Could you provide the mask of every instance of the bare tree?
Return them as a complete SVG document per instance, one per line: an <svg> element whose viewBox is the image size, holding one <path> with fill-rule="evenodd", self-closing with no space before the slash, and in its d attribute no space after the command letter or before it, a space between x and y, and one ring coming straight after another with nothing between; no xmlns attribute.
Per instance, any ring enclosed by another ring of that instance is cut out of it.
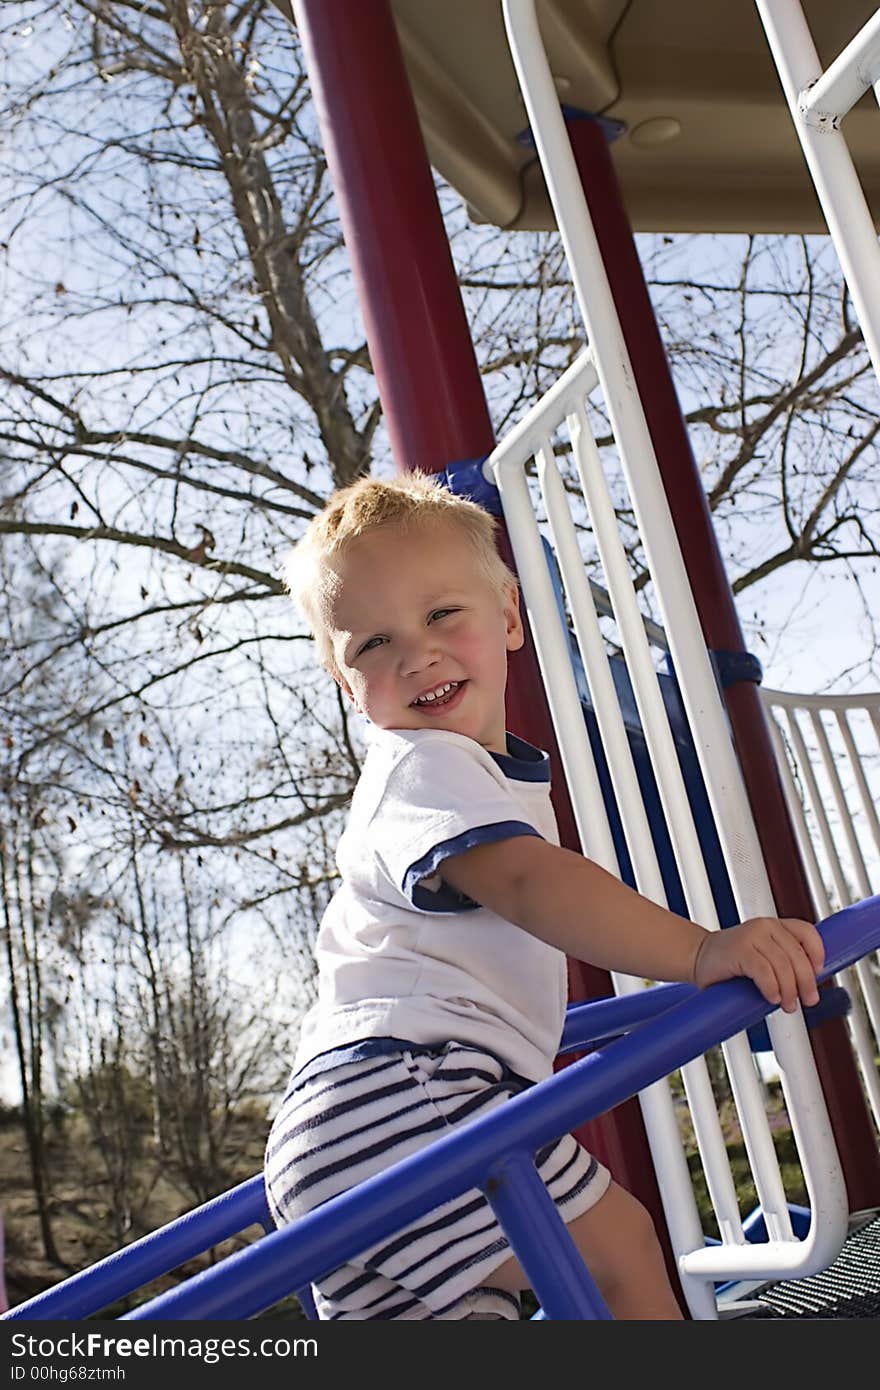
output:
<svg viewBox="0 0 880 1390"><path fill-rule="evenodd" d="M339 236L310 122L305 85L289 28L271 5L17 5L5 37L16 71L7 111L16 181L4 211L13 294L9 306L2 431L10 459L0 529L21 538L57 589L56 626L4 682L3 698L25 710L16 749L18 776L53 743L75 750L80 772L67 787L104 833L88 832L108 861L128 842L128 814L134 807L140 832L169 851L230 851L239 889L226 902L270 915L273 900L302 892L309 903L330 865L307 863L308 826L346 804L357 762L338 702L322 693L276 576L280 555L332 487L368 468L380 410L347 316L338 318ZM89 700L41 701L47 671L73 659L89 672ZM297 918L296 904L270 922L275 931ZM344 345L326 346L332 317ZM61 548L65 566L50 570Z"/></svg>
<svg viewBox="0 0 880 1390"><path fill-rule="evenodd" d="M724 277L718 277L707 259L705 277L681 279L681 248L675 247L679 279L670 287L659 273L655 282L682 385L704 399L689 413L704 469L708 499L735 572L734 591L741 594L792 562L872 567L880 552L876 474L878 423L877 384L833 254L826 238L737 238L737 259Z"/></svg>
<svg viewBox="0 0 880 1390"><path fill-rule="evenodd" d="M25 0L0 11L2 54L0 432L6 657L0 681L16 845L22 848L45 801L62 846L55 903L92 902L72 968L95 1027L90 1055L83 1012L70 1018L68 1045L102 1125L125 1103L124 1069L149 1076L160 1151L179 1154L181 1182L197 1198L223 1179L230 1108L258 1082L271 1090L279 1078L261 1073L260 1010L292 1028L309 989L309 941L334 882L333 844L359 768L359 738L281 590L280 559L334 487L390 464L378 400L295 32L268 0ZM878 557L877 412L862 342L820 240L653 238L640 240L651 289L738 593L756 595L788 565L845 567L857 587ZM471 228L452 193L439 188L499 434L580 351L583 337L557 238ZM269 960L289 999L252 992L253 1025L232 1046L245 1004L230 992L246 958ZM111 1156L121 1230L133 1228L136 1206L125 1193L133 1148ZM626 536L632 521L621 493L620 518ZM282 1069L289 1049L279 1043L272 1061ZM42 942L29 935L37 969Z"/></svg>
<svg viewBox="0 0 880 1390"><path fill-rule="evenodd" d="M52 1184L47 1141L47 1115L54 1088L49 1070L51 1035L55 1018L63 1003L50 940L52 882L58 874L58 859L41 833L44 811L29 797L14 798L7 778L0 779L0 793L9 810L0 823L0 895L2 899L2 942L15 1056L22 1101L22 1117L44 1253L50 1264L63 1264L54 1237L51 1215Z"/></svg>

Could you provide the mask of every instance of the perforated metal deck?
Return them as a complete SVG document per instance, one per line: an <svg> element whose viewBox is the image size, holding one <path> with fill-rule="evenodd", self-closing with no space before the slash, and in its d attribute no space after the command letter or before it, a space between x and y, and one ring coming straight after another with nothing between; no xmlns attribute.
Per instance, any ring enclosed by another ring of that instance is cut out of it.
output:
<svg viewBox="0 0 880 1390"><path fill-rule="evenodd" d="M826 1271L803 1279L782 1281L752 1292L749 1300L761 1305L741 1314L742 1318L880 1319L880 1212L867 1216L866 1222L851 1231L838 1257Z"/></svg>

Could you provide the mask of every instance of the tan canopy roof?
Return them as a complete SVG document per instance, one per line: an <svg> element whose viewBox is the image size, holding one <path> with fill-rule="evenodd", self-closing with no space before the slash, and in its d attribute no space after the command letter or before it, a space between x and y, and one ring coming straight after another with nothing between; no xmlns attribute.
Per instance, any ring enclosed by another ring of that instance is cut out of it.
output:
<svg viewBox="0 0 880 1390"><path fill-rule="evenodd" d="M824 231L825 227L753 0L539 0L538 12L553 73L564 103L623 121L626 130L613 145L613 156L633 224L637 230ZM391 0L431 162L465 200L475 218L511 228L544 228L554 225L542 177L533 154L516 139L527 123L504 31L500 0ZM824 65L830 63L876 9L877 0L805 0L804 10ZM870 92L846 118L843 127L876 220L880 220L880 113Z"/></svg>

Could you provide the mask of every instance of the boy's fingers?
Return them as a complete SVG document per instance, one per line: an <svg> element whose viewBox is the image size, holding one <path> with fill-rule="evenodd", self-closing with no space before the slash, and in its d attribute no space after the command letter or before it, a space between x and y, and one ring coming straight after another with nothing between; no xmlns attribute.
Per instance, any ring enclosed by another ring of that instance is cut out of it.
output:
<svg viewBox="0 0 880 1390"><path fill-rule="evenodd" d="M768 960L778 982L782 1006L786 1012L793 1012L799 999L810 1005L818 1002L818 988L813 964L806 952L790 933L770 933L756 948Z"/></svg>
<svg viewBox="0 0 880 1390"><path fill-rule="evenodd" d="M743 974L751 978L768 1002L782 1007L788 1013L794 1012L799 1000L810 1006L819 1001L816 973L824 962L824 944L814 925L800 919L759 918L751 920L734 929L729 938L725 932L713 936L703 953L697 978L701 985L736 974Z"/></svg>
<svg viewBox="0 0 880 1390"><path fill-rule="evenodd" d="M778 992L776 998L785 1012L792 1012L796 1006L798 995L798 983L792 961L782 946L771 937L767 937L756 950L767 963L774 978ZM774 995L765 993L765 997L772 1000Z"/></svg>
<svg viewBox="0 0 880 1390"><path fill-rule="evenodd" d="M810 948L816 949L812 937L816 937L824 959L824 949L817 932L808 930L809 924L798 922L794 924L803 931L792 931L789 923L784 922L780 924L784 930L772 933L774 940L787 954L796 978L798 995L804 1003L811 1004L818 1002L818 987L816 979L817 964Z"/></svg>
<svg viewBox="0 0 880 1390"><path fill-rule="evenodd" d="M825 957L825 951L823 939L815 926L800 919L781 919L782 923L791 935L795 937L806 952L816 972L824 965Z"/></svg>
<svg viewBox="0 0 880 1390"><path fill-rule="evenodd" d="M815 968L812 961L805 951L801 949L794 958L793 963L797 980L798 995L805 1004L813 1005L819 1002L819 989L817 981Z"/></svg>

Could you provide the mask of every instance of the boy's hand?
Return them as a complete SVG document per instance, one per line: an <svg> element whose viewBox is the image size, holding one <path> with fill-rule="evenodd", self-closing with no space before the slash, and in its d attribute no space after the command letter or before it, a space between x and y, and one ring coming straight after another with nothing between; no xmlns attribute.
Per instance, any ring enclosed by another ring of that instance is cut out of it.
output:
<svg viewBox="0 0 880 1390"><path fill-rule="evenodd" d="M769 1002L781 1005L785 1012L795 1012L799 998L806 1006L818 1003L817 973L824 961L824 946L819 932L808 922L797 919L754 918L732 928L711 932L701 944L694 961L694 981L700 988L727 979L740 976L750 978Z"/></svg>

